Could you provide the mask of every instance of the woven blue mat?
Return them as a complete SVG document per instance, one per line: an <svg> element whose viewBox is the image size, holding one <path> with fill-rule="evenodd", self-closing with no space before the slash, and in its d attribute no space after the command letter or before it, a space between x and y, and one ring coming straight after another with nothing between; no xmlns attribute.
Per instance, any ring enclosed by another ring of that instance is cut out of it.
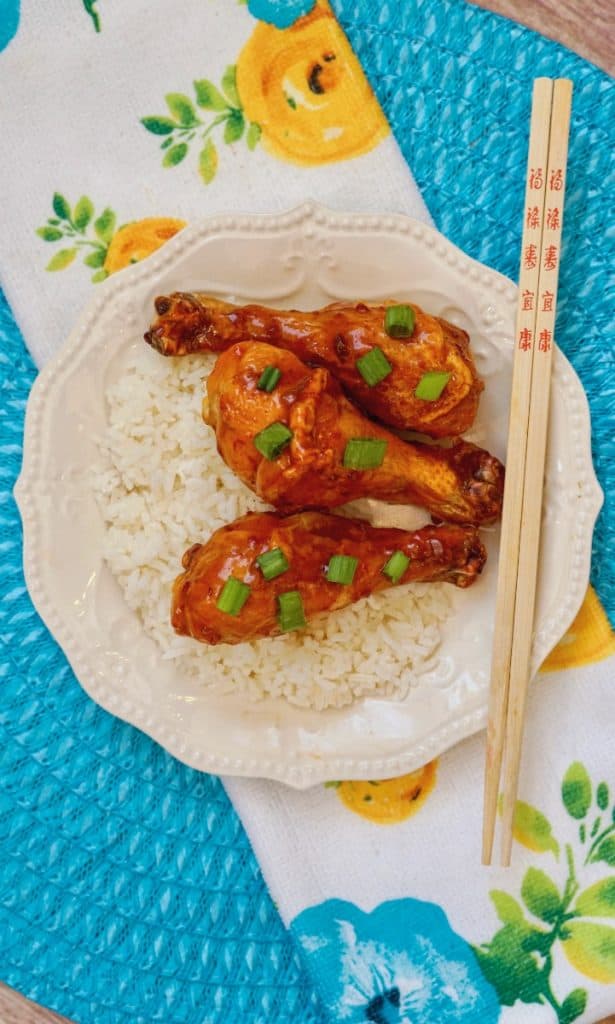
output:
<svg viewBox="0 0 615 1024"><path fill-rule="evenodd" d="M40 622L26 594L21 567L21 527L11 492L20 465L24 407L35 371L5 301L0 297L0 848L0 978L32 998L83 1024L164 1022L168 1024L315 1024L323 1019L295 951L280 922L240 824L218 781L183 767L145 737L103 712L82 693L61 653ZM612 85L604 74L558 46L458 0L417 0L384 4L376 0L333 0L337 13L369 75L439 228L467 252L515 278L523 185L518 172L525 155L531 79L538 74L571 76L575 89L558 340L581 375L593 412L595 466L608 498L596 531L592 579L613 621L615 617L615 574L609 552L615 549L615 447L613 350L607 327L614 293L607 276L614 249L606 234L609 162L614 118Z"/></svg>

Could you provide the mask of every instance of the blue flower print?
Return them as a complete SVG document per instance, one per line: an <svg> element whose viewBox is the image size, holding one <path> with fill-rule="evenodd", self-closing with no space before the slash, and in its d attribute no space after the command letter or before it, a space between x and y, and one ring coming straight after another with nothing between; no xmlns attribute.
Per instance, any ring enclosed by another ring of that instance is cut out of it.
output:
<svg viewBox="0 0 615 1024"><path fill-rule="evenodd" d="M280 29L288 28L300 17L312 10L315 5L315 0L248 0L248 7L251 14L256 18L273 25Z"/></svg>
<svg viewBox="0 0 615 1024"><path fill-rule="evenodd" d="M0 0L0 51L6 48L11 40L14 36L18 28L20 12L20 0Z"/></svg>
<svg viewBox="0 0 615 1024"><path fill-rule="evenodd" d="M492 1024L500 1018L500 1007L495 991L485 980L470 945L452 930L443 911L437 905L412 899L401 899L382 904L369 914L347 901L330 900L299 913L292 925L320 991L333 1019L350 1024L475 1024Z"/></svg>

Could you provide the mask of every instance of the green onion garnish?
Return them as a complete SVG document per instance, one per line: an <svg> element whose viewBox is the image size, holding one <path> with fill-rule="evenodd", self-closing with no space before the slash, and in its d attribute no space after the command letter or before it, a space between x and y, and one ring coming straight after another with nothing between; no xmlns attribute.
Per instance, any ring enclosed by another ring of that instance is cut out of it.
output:
<svg viewBox="0 0 615 1024"><path fill-rule="evenodd" d="M387 308L385 316L385 331L390 337L397 338L403 338L410 337L413 331L415 323L415 314L413 309L407 305L395 305Z"/></svg>
<svg viewBox="0 0 615 1024"><path fill-rule="evenodd" d="M281 371L276 367L272 365L268 365L261 374L257 384L257 388L268 393L272 392L281 378Z"/></svg>
<svg viewBox="0 0 615 1024"><path fill-rule="evenodd" d="M448 372L432 371L424 374L421 378L414 392L415 397L429 401L435 401L440 397L452 374Z"/></svg>
<svg viewBox="0 0 615 1024"><path fill-rule="evenodd" d="M234 577L229 577L226 581L217 600L216 606L220 611L233 616L237 616L246 602L250 594L251 589L248 585Z"/></svg>
<svg viewBox="0 0 615 1024"><path fill-rule="evenodd" d="M383 352L379 347L374 347L368 353L356 360L356 366L368 386L372 387L378 384L392 372L392 367Z"/></svg>
<svg viewBox="0 0 615 1024"><path fill-rule="evenodd" d="M362 470L378 468L383 463L388 441L375 438L353 438L348 441L345 448L343 458L344 468Z"/></svg>
<svg viewBox="0 0 615 1024"><path fill-rule="evenodd" d="M339 554L331 557L327 566L326 575L328 581L344 585L348 585L352 583L359 561L356 557Z"/></svg>
<svg viewBox="0 0 615 1024"><path fill-rule="evenodd" d="M279 623L283 632L289 632L303 627L307 624L305 618L302 599L299 591L295 590L279 594L278 596L279 616Z"/></svg>
<svg viewBox="0 0 615 1024"><path fill-rule="evenodd" d="M263 576L267 580L271 580L285 572L289 569L289 564L283 551L279 547L266 551L255 559L260 568Z"/></svg>
<svg viewBox="0 0 615 1024"><path fill-rule="evenodd" d="M382 571L393 583L397 583L404 574L410 563L410 559L401 551L397 549L384 565Z"/></svg>
<svg viewBox="0 0 615 1024"><path fill-rule="evenodd" d="M258 451L266 458L271 461L276 460L293 437L293 433L285 424L278 422L273 422L254 437L254 444Z"/></svg>

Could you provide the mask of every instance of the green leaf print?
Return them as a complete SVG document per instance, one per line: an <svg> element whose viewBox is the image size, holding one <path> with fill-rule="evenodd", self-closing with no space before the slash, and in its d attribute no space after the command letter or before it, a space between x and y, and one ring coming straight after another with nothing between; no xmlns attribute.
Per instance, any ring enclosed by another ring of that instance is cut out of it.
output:
<svg viewBox="0 0 615 1024"><path fill-rule="evenodd" d="M110 242L115 230L116 218L114 211L109 208L105 208L101 214L94 222L94 230L99 239L106 243Z"/></svg>
<svg viewBox="0 0 615 1024"><path fill-rule="evenodd" d="M141 122L150 133L164 137L160 147L163 152L162 165L166 168L175 166L185 159L192 141L197 137L200 141L201 147L198 158L198 172L204 184L210 184L216 176L218 164L218 151L211 135L219 127L225 144L232 145L245 138L249 151L254 149L261 135L261 128L252 122L246 132L246 123L236 82L236 65L228 65L221 79L221 90L208 79L198 79L193 82L195 101L183 93L177 92L168 93L165 98L169 110L173 117L155 115L142 118ZM199 109L210 111L213 116L204 122L197 114L194 102Z"/></svg>
<svg viewBox="0 0 615 1024"><path fill-rule="evenodd" d="M568 936L563 942L563 950L570 963L584 975L605 984L615 983L615 929L605 925L581 921L572 921L568 927Z"/></svg>
<svg viewBox="0 0 615 1024"><path fill-rule="evenodd" d="M211 183L216 173L218 160L216 147L209 138L205 144L199 156L199 172L201 177L205 184Z"/></svg>
<svg viewBox="0 0 615 1024"><path fill-rule="evenodd" d="M560 907L561 898L556 886L546 873L536 868L528 868L522 883L521 894L526 905L533 915L548 923L554 923Z"/></svg>
<svg viewBox="0 0 615 1024"><path fill-rule="evenodd" d="M53 196L52 203L53 209L57 216L62 220L71 222L71 210L69 205L64 196L56 192Z"/></svg>
<svg viewBox="0 0 615 1024"><path fill-rule="evenodd" d="M587 992L583 989L577 988L570 992L562 1004L559 1013L559 1020L560 1024L570 1024L580 1016L584 1012L587 1002Z"/></svg>
<svg viewBox="0 0 615 1024"><path fill-rule="evenodd" d="M236 110L231 113L225 125L224 136L225 143L232 143L240 139L244 130L244 117L240 110Z"/></svg>
<svg viewBox="0 0 615 1024"><path fill-rule="evenodd" d="M102 269L92 275L91 279L92 283L99 283L105 280L109 276L107 272L103 269Z"/></svg>
<svg viewBox="0 0 615 1024"><path fill-rule="evenodd" d="M54 227L44 226L36 230L37 235L47 242L53 242L63 238L63 232Z"/></svg>
<svg viewBox="0 0 615 1024"><path fill-rule="evenodd" d="M598 806L600 810L606 810L609 800L609 792L607 784L605 782L601 782L597 787L596 800Z"/></svg>
<svg viewBox="0 0 615 1024"><path fill-rule="evenodd" d="M169 93L164 97L170 112L180 126L186 127L190 127L199 123L194 107L190 99L182 93Z"/></svg>
<svg viewBox="0 0 615 1024"><path fill-rule="evenodd" d="M188 145L185 143L181 143L174 146L167 151L163 160L163 166L168 167L176 166L178 164L184 159L188 151Z"/></svg>
<svg viewBox="0 0 615 1024"><path fill-rule="evenodd" d="M101 249L100 250L96 250L89 254L84 259L84 263L88 266L94 268L99 268L103 266L106 258L106 251Z"/></svg>
<svg viewBox="0 0 615 1024"><path fill-rule="evenodd" d="M260 139L262 132L260 126L256 122L251 122L248 130L246 139L249 150L254 150Z"/></svg>
<svg viewBox="0 0 615 1024"><path fill-rule="evenodd" d="M606 985L615 983L615 927L591 919L615 919L615 876L594 880L583 889L578 878L573 842L564 842L567 875L562 888L543 871L531 866L526 871L521 884L521 896L529 912L545 924L533 926L525 919L523 909L512 895L500 890L493 890L490 895L502 925L491 941L474 949L483 973L495 988L502 1004L512 1006L517 1000L551 1005L560 1024L571 1024L585 1011L588 995L584 988L573 989L561 1002L551 986L554 966L563 953L574 968L586 976ZM561 792L563 803L573 823L565 819L564 824L583 858L582 868L603 863L615 867L615 807L609 807L609 787L601 782L595 789L584 765L577 761L570 765L562 781ZM517 802L513 837L527 848L539 853L549 850L558 855L561 847L544 815L531 805ZM588 817L595 792L595 804L602 813L593 819ZM554 977L562 978L559 970Z"/></svg>
<svg viewBox="0 0 615 1024"><path fill-rule="evenodd" d="M86 196L82 196L77 203L73 215L73 223L76 229L82 233L88 225L94 213L94 208L90 199Z"/></svg>
<svg viewBox="0 0 615 1024"><path fill-rule="evenodd" d="M507 893L501 890L491 890L489 894L493 902L498 917L503 924L525 924L522 907L514 898Z"/></svg>
<svg viewBox="0 0 615 1024"><path fill-rule="evenodd" d="M552 833L552 826L544 814L530 804L517 800L515 810L513 829L514 838L527 848L536 852L552 852L558 859L560 850L559 845Z"/></svg>
<svg viewBox="0 0 615 1024"><path fill-rule="evenodd" d="M527 936L527 929L512 924L508 924L499 930L489 944L474 950L485 978L492 984L496 991L501 1004L511 1006L519 999L527 1003L539 1002L543 986L543 980L539 966L533 954L525 950L523 943Z"/></svg>
<svg viewBox="0 0 615 1024"><path fill-rule="evenodd" d="M198 106L204 109L219 111L227 109L228 105L223 96L210 80L204 79L194 81L194 85L196 96L196 101Z"/></svg>
<svg viewBox="0 0 615 1024"><path fill-rule="evenodd" d="M99 0L83 0L83 5L85 10L91 18L96 32L100 33L101 29L99 13L95 9L95 5Z"/></svg>
<svg viewBox="0 0 615 1024"><path fill-rule="evenodd" d="M586 816L592 801L592 788L589 776L585 768L581 762L573 762L566 773L562 785L562 800L567 811L574 819L582 819Z"/></svg>
<svg viewBox="0 0 615 1024"><path fill-rule="evenodd" d="M615 867L615 835L610 835L600 842L591 858L592 862L603 862L612 867Z"/></svg>
<svg viewBox="0 0 615 1024"><path fill-rule="evenodd" d="M228 65L222 77L221 82L222 89L225 95L232 106L241 109L242 106L236 84L236 65Z"/></svg>
<svg viewBox="0 0 615 1024"><path fill-rule="evenodd" d="M602 880L592 885L580 893L575 904L575 910L577 914L592 917L615 917L615 876Z"/></svg>
<svg viewBox="0 0 615 1024"><path fill-rule="evenodd" d="M77 249L75 248L61 250L55 254L47 265L45 269L53 272L65 269L67 267L73 262L77 254Z"/></svg>
<svg viewBox="0 0 615 1024"><path fill-rule="evenodd" d="M150 116L141 119L141 122L147 130L153 134L160 135L167 135L174 131L177 126L175 122L166 117Z"/></svg>
<svg viewBox="0 0 615 1024"><path fill-rule="evenodd" d="M63 194L55 192L52 199L53 210L57 217L49 218L48 224L36 229L36 234L46 242L69 241L71 247L58 250L44 269L50 272L57 272L65 269L72 264L80 252L86 265L100 271L104 265L115 224L115 215L112 210L107 209L93 222L94 236L87 237L95 214L94 205L88 196L82 194L71 213L71 205Z"/></svg>

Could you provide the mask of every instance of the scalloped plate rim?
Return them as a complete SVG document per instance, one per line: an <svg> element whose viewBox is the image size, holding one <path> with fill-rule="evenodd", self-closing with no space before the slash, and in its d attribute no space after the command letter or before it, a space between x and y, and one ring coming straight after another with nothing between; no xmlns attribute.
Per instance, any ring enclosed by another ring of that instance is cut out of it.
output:
<svg viewBox="0 0 615 1024"><path fill-rule="evenodd" d="M402 214L358 212L330 209L310 200L281 214L245 213L212 216L186 227L150 257L100 284L98 292L85 306L63 345L36 377L28 399L25 423L22 467L13 491L23 522L24 571L28 589L35 608L65 654L80 685L93 700L111 714L139 729L184 763L201 771L230 776L265 777L301 789L336 778L387 777L411 771L483 728L486 723L486 707L466 713L430 732L423 742L397 754L378 758L321 758L309 752L295 752L283 763L261 758L237 760L187 749L187 745L147 708L136 705L102 684L88 666L85 652L81 651L55 609L51 596L40 588L36 572L38 530L28 507L40 478L36 472L36 435L33 425L44 407L49 388L59 366L75 351L86 324L98 316L106 303L128 291L139 281L150 279L210 235L223 231L280 229L310 220L329 229L362 231L396 229L439 244L443 258L446 253L486 275L500 292L517 293L516 285L506 277L469 256L431 226ZM582 554L584 577L588 580L593 528L604 499L590 457L585 469L587 473L584 497L590 524ZM539 663L570 625L583 601L585 589L569 601L566 613L539 652ZM563 360L582 401L583 434L588 450L590 425L588 400L574 369L558 350L555 355Z"/></svg>

